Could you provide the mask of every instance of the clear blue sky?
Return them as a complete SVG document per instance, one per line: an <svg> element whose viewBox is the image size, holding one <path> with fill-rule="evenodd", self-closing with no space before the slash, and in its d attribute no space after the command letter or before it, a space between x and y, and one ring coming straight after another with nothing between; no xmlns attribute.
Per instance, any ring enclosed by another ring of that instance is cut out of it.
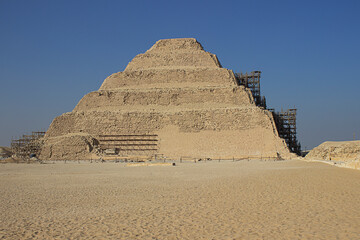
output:
<svg viewBox="0 0 360 240"><path fill-rule="evenodd" d="M0 145L9 145L12 138L36 130L47 129L53 118L65 112L70 112L85 94L98 89L105 78L112 73L123 71L129 61L138 54L144 52L161 38L194 37L204 46L205 50L217 54L223 66L234 71L262 70L262 92L267 98L268 106L278 109L294 107L298 108L298 137L303 147L309 149L327 140L352 140L354 132L360 139L360 38L360 1L315 1L267 1L123 1L100 0L96 1L0 0L0 72L1 90Z"/></svg>

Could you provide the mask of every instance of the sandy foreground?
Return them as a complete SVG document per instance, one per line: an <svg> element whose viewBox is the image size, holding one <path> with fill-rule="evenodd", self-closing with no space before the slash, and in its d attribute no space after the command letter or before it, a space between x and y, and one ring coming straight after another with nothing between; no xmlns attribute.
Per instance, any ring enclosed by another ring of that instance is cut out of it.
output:
<svg viewBox="0 0 360 240"><path fill-rule="evenodd" d="M121 163L0 164L0 239L105 239L342 239L360 239L360 171L336 167L321 163L290 160L288 161L260 161L179 163L175 166L150 166L128 167Z"/></svg>

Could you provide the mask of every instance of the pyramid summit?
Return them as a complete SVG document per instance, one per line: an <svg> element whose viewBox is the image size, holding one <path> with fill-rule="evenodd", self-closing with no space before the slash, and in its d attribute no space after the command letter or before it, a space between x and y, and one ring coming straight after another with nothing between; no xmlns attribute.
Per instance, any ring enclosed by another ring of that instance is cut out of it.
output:
<svg viewBox="0 0 360 240"><path fill-rule="evenodd" d="M216 55L204 51L200 43L197 42L196 39L188 38L184 38L182 39L170 39L160 40L153 45L146 53L137 55L128 65L125 70L126 71L137 70L142 69L165 68L184 68L188 67L203 68L217 68L221 67Z"/></svg>
<svg viewBox="0 0 360 240"><path fill-rule="evenodd" d="M183 50L187 51L194 50L204 50L201 44L194 38L176 38L174 39L162 39L157 41L147 52L156 50L160 51L165 49L165 51L174 50Z"/></svg>
<svg viewBox="0 0 360 240"><path fill-rule="evenodd" d="M100 90L113 89L123 87L139 86L140 85L150 87L165 87L167 86L172 87L179 86L179 87L208 85L212 86L217 85L229 85L234 84L234 77L232 71L222 68L220 63L215 55L204 51L202 45L192 38L184 38L180 39L167 39L157 41L146 53L137 55L127 66L124 72L115 73L108 77L101 86Z"/></svg>
<svg viewBox="0 0 360 240"><path fill-rule="evenodd" d="M88 159L100 156L108 152L118 156L151 156L158 154L171 158L178 158L185 156L204 158L261 156L287 156L289 151L285 143L278 135L272 114L268 111L255 105L251 90L239 85L232 71L222 67L216 55L205 51L199 42L192 38L158 40L147 52L135 56L123 72L115 73L105 79L99 90L89 93L82 98L72 112L63 114L55 118L46 133L43 147L40 155L42 159Z"/></svg>

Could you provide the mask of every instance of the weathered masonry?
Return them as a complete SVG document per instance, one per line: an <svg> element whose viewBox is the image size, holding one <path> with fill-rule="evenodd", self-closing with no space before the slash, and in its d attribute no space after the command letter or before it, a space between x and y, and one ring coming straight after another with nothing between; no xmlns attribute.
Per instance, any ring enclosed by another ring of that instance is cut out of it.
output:
<svg viewBox="0 0 360 240"><path fill-rule="evenodd" d="M260 72L255 72L253 77L245 74L237 76L232 71L222 67L216 55L205 51L199 42L192 38L159 40L145 53L138 55L129 63L124 71L113 74L104 80L99 90L89 93L82 98L72 112L62 114L54 119L45 135L41 155L41 159L89 159L107 153L119 156L138 156L159 154L169 158L179 158L183 155L202 158L251 157L290 157L290 152L284 139L279 136L274 115L263 106L267 104L261 96L257 77L260 78Z"/></svg>

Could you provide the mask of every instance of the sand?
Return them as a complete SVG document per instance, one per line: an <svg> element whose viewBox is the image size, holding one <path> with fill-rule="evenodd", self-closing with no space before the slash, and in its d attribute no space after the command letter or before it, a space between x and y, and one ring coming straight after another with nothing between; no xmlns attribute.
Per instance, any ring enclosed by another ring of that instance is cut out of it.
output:
<svg viewBox="0 0 360 240"><path fill-rule="evenodd" d="M273 162L256 161L222 162L176 163L176 166L148 166L128 167L121 163L0 164L0 239L187 239L358 239L360 235L360 172L356 170L340 168L321 163L293 160Z"/></svg>

